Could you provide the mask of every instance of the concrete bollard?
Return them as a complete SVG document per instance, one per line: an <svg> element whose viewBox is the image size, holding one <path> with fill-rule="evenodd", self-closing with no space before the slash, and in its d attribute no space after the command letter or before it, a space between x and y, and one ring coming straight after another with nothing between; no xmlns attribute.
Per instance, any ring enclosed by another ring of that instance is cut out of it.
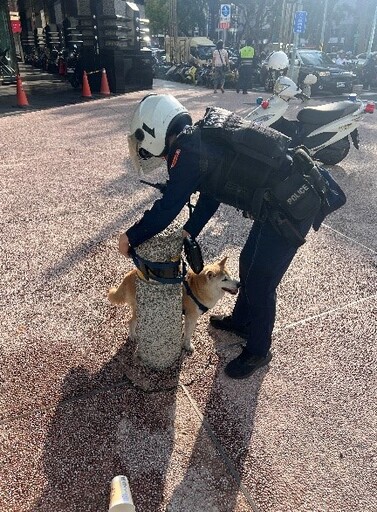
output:
<svg viewBox="0 0 377 512"><path fill-rule="evenodd" d="M137 318L136 331L137 355L143 364L154 370L164 370L170 368L179 359L182 349L182 284L162 284L153 280L137 279L136 286ZM182 214L164 231L141 245L137 249L137 254L147 260L155 262L169 262L180 258L182 249L182 227L185 221Z"/></svg>

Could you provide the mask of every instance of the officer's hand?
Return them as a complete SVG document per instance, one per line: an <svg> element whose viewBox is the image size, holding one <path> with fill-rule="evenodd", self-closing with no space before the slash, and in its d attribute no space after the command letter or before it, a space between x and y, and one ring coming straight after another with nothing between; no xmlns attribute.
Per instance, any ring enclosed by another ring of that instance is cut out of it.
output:
<svg viewBox="0 0 377 512"><path fill-rule="evenodd" d="M185 238L189 238L191 237L190 232L189 234L186 230L182 230L182 237Z"/></svg>
<svg viewBox="0 0 377 512"><path fill-rule="evenodd" d="M128 238L126 234L124 233L120 235L119 240L119 252L125 256L126 257L130 257L129 251L130 247Z"/></svg>

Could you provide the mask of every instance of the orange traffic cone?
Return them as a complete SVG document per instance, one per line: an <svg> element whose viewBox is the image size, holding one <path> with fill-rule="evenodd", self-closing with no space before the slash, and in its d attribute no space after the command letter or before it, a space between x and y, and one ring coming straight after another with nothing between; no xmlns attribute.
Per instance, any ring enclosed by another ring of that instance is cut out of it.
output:
<svg viewBox="0 0 377 512"><path fill-rule="evenodd" d="M87 74L85 70L83 73L83 74L82 97L87 98L92 98L92 95L88 80Z"/></svg>
<svg viewBox="0 0 377 512"><path fill-rule="evenodd" d="M100 93L100 94L105 95L111 95L109 86L106 71L104 67L102 70Z"/></svg>
<svg viewBox="0 0 377 512"><path fill-rule="evenodd" d="M17 90L17 106L22 107L29 106L29 104L25 91L24 92L22 81L20 75L17 75L17 80L16 84Z"/></svg>

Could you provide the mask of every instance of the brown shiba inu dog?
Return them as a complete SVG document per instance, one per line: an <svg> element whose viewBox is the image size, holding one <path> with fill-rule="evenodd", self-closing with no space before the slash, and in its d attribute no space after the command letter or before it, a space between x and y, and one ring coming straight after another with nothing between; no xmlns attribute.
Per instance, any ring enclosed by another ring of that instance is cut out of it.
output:
<svg viewBox="0 0 377 512"><path fill-rule="evenodd" d="M215 306L219 299L227 292L233 294L237 294L240 285L239 281L232 279L225 266L227 256L220 261L215 263L205 265L202 271L198 275L189 270L186 277L183 289L183 309L185 317L184 336L184 348L189 352L193 352L194 348L192 343L191 338L196 326L197 321L202 313ZM126 274L125 278L118 288L111 288L108 293L108 297L111 303L116 305L126 303L131 307L132 315L129 322L130 334L131 339L135 339L136 319L136 288L137 270L135 269Z"/></svg>

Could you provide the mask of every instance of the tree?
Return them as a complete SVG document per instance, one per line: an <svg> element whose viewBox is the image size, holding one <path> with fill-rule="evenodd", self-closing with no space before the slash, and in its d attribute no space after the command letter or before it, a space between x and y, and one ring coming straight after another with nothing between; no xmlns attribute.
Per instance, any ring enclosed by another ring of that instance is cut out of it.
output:
<svg viewBox="0 0 377 512"><path fill-rule="evenodd" d="M282 0L239 0L234 3L239 12L239 27L238 40L250 39L253 40L256 47L261 51L266 44L278 39L279 35L279 29L281 17L281 12Z"/></svg>
<svg viewBox="0 0 377 512"><path fill-rule="evenodd" d="M324 46L326 51L326 43L327 43L334 27L338 27L344 19L346 19L350 14L354 16L355 22L355 29L356 31L357 9L345 1L327 1L327 14L324 27L323 26L324 21L323 18L325 7L325 0L319 0L316 2L309 0L304 0L303 7L308 13L308 23L305 35L309 45L319 47L322 29L325 28L325 44Z"/></svg>
<svg viewBox="0 0 377 512"><path fill-rule="evenodd" d="M208 10L208 4L207 0L177 0L177 7L178 29L178 36L186 36L193 35L196 30L201 34L206 34L206 14ZM151 34L156 34L160 33L165 34L170 33L169 20L170 0L145 0L145 9L146 15L150 21Z"/></svg>
<svg viewBox="0 0 377 512"><path fill-rule="evenodd" d="M145 5L145 12L146 16L150 21L150 31L152 35L165 34L169 32L169 0L146 0Z"/></svg>
<svg viewBox="0 0 377 512"><path fill-rule="evenodd" d="M206 14L208 10L208 2L205 0L178 0L177 4L178 18L178 31L179 35L184 35L186 36L193 35L197 27L199 34L206 34Z"/></svg>

